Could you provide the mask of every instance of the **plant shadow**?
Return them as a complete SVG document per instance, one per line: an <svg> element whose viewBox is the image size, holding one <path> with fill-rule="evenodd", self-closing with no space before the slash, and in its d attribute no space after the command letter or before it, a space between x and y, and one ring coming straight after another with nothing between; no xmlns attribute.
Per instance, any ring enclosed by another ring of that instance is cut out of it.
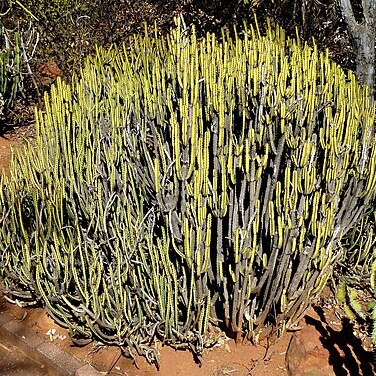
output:
<svg viewBox="0 0 376 376"><path fill-rule="evenodd" d="M320 319L316 319L310 316L305 316L306 324L314 326L321 335L320 340L322 344L329 352L329 362L333 367L334 372L336 376L365 376L376 375L375 353L372 351L367 351L362 345L362 341L354 335L354 326L348 318L342 318L342 326L340 330L334 330L328 323L322 308L316 306L314 308Z"/></svg>

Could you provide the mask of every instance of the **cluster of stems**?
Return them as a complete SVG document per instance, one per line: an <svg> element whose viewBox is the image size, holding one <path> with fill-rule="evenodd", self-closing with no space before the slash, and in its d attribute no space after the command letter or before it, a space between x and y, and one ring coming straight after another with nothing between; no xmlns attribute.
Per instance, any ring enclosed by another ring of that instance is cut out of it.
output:
<svg viewBox="0 0 376 376"><path fill-rule="evenodd" d="M184 30L180 21L168 37L136 36L122 48L98 49L97 55L87 59L79 77L73 77L70 85L59 80L45 99L45 111L36 110L37 145L30 145L13 157L10 180L3 176L0 185L0 276L9 294L21 301L42 301L54 319L69 329L75 342L84 343L94 338L120 346L131 356L142 354L151 362L158 362L158 341L177 347L188 347L199 356L215 339L208 334L210 324L231 331L238 341L244 336L256 340L268 333L273 326L282 331L295 323L312 297L322 290L341 251L337 243L361 216L372 198L376 177L376 144L374 138L374 109L351 73L346 74L323 53L286 37L280 28L261 36L257 27L245 27L241 33L224 30L220 39L210 34L198 41L193 30Z"/></svg>

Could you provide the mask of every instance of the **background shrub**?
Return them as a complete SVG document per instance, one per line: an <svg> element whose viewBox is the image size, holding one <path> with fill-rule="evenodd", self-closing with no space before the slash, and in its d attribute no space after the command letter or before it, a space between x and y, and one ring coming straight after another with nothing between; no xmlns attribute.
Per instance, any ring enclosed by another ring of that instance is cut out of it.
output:
<svg viewBox="0 0 376 376"><path fill-rule="evenodd" d="M30 23L27 28L20 27L19 23L15 22L12 28L6 28L4 22L6 17L12 17L14 6L19 7L31 17L35 18L24 5L17 1L13 1L1 2L0 11L0 44L1 48L0 53L0 118L1 120L0 133L4 132L8 125L11 112L16 113L15 109L20 103L25 104L25 99L31 96L38 91L32 73L31 64L38 42L39 37ZM33 88L30 83L34 86Z"/></svg>
<svg viewBox="0 0 376 376"><path fill-rule="evenodd" d="M2 119L5 114L13 105L17 96L22 89L22 74L21 72L22 56L20 36L18 32L7 32L0 20L0 35L1 41L0 64L0 87L1 107L0 112Z"/></svg>

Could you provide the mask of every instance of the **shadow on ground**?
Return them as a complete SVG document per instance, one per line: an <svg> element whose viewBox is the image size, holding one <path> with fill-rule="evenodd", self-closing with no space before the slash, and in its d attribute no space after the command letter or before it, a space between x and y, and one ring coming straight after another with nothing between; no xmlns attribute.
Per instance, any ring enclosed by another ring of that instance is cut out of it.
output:
<svg viewBox="0 0 376 376"><path fill-rule="evenodd" d="M329 325L321 307L314 308L321 320L308 316L305 318L308 325L313 325L321 335L320 341L330 354L329 361L332 366L336 376L360 375L367 376L376 374L376 360L374 352L365 350L360 339L354 335L354 325L346 318L342 318L342 325L341 330L335 330Z"/></svg>

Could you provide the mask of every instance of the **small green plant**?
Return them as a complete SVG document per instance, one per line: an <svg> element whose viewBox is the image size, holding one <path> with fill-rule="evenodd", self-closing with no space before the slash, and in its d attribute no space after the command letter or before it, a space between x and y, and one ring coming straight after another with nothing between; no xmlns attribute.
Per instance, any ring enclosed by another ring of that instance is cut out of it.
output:
<svg viewBox="0 0 376 376"><path fill-rule="evenodd" d="M7 109L12 107L16 98L22 87L22 79L21 68L22 54L21 49L20 36L18 32L12 32L13 40L11 40L0 19L0 37L1 41L0 62L0 92L2 103L1 114L3 117Z"/></svg>
<svg viewBox="0 0 376 376"><path fill-rule="evenodd" d="M18 1L8 1L5 8L0 16L0 102L0 117L3 119L8 111L14 106L16 100L23 91L24 78L25 74L31 74L31 69L29 63L35 50L35 46L38 42L38 38L29 38L28 44L35 41L35 45L32 48L32 52L30 57L28 57L28 49L29 45L26 46L23 39L23 32L19 30L18 25L15 30L7 30L4 25L3 21L3 17L11 11L16 4L33 17L33 15ZM34 35L32 31L31 36ZM26 72L23 71L25 68Z"/></svg>
<svg viewBox="0 0 376 376"><path fill-rule="evenodd" d="M356 319L358 316L364 320L366 319L367 312L370 308L368 305L364 306L359 300L360 285L356 286L356 277L342 277L337 290L337 300L342 306L348 318L352 320Z"/></svg>
<svg viewBox="0 0 376 376"><path fill-rule="evenodd" d="M373 344L376 346L376 287L375 283L376 275L376 212L374 203L370 209L342 241L342 245L344 253L342 261L339 264L335 273L335 280L340 280L337 289L337 299L343 308L348 318L352 320L361 320L372 323L372 328L370 333Z"/></svg>

